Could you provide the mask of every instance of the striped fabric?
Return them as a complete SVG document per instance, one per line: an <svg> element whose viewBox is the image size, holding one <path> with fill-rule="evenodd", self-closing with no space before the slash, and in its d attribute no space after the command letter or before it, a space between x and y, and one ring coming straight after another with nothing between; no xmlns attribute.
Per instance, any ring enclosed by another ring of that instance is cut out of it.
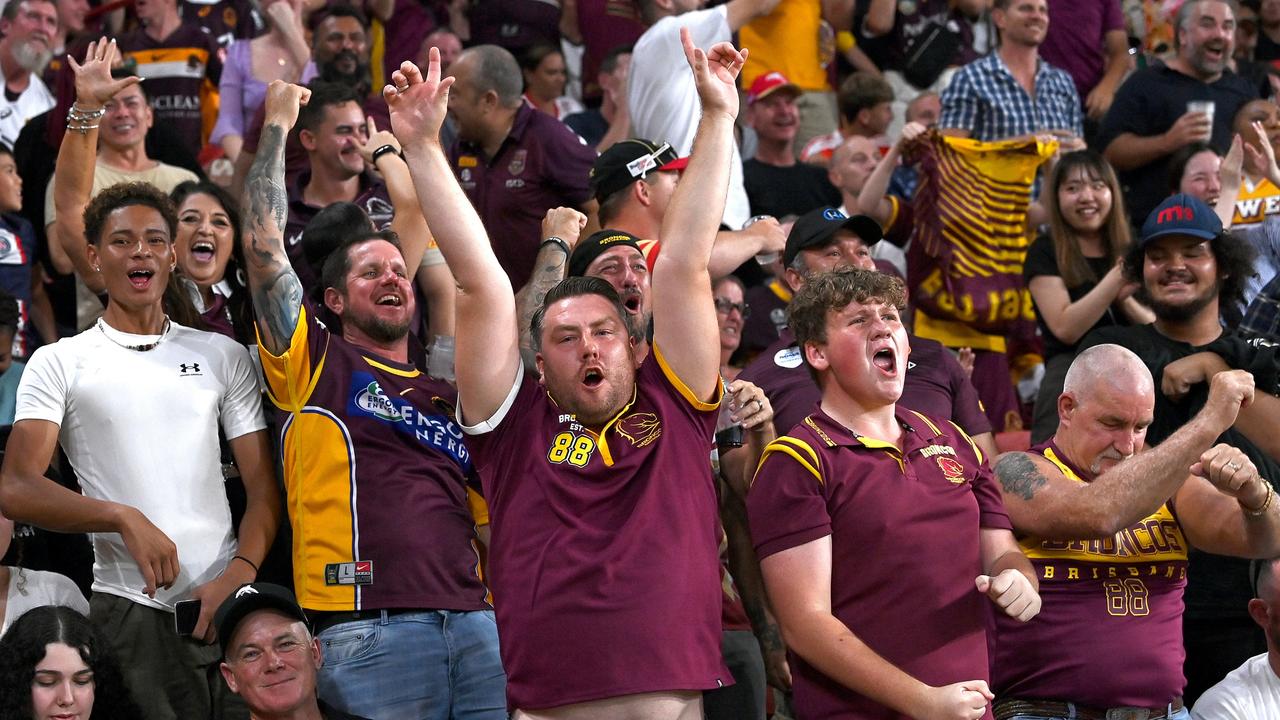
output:
<svg viewBox="0 0 1280 720"><path fill-rule="evenodd" d="M986 141L999 140L1052 131L1069 131L1077 137L1083 137L1081 103L1073 81L1067 73L1043 61L1039 63L1034 83L1035 97L1031 97L1011 73L996 51L961 68L941 95L942 109L938 127L968 129L972 138Z"/></svg>
<svg viewBox="0 0 1280 720"><path fill-rule="evenodd" d="M986 334L1008 337L1031 337L1035 330L1034 309L1021 274L1029 239L1025 220L1036 169L1056 151L1056 143L1011 141L987 143L932 134L920 149L920 181L913 201L915 221L908 264L913 305L936 321L956 326L956 334ZM972 339L955 338L965 345ZM934 337L948 345L947 339Z"/></svg>

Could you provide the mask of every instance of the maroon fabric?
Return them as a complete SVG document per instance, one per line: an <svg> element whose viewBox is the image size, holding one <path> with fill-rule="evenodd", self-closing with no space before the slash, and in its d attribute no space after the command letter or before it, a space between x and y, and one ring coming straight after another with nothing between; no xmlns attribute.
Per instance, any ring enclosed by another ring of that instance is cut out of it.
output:
<svg viewBox="0 0 1280 720"><path fill-rule="evenodd" d="M733 681L721 658L721 596L717 550L717 499L709 461L717 409L696 409L665 374L656 350L638 370L635 399L597 434L560 409L539 382L526 375L510 409L494 431L469 437L492 520L491 574L509 702L513 708L542 708L642 692L711 689Z"/></svg>
<svg viewBox="0 0 1280 720"><path fill-rule="evenodd" d="M191 23L184 23L162 41L153 40L141 26L118 39L119 50L127 58L135 56L139 64L150 62L148 51L184 48L203 49L209 53L203 77L151 77L143 79L143 87L153 109L154 124L168 124L187 142L194 155L203 144L203 120L201 114L201 89L207 80L216 89L222 70L222 63L216 42L198 26Z"/></svg>
<svg viewBox="0 0 1280 720"><path fill-rule="evenodd" d="M974 580L982 571L979 543L980 528L1012 529L989 466L978 461L968 439L946 421L930 421L899 406L896 416L904 431L901 450L865 446L863 440L818 410L787 435L807 444L817 456L818 478L788 453L768 451L746 498L753 541L761 558L831 535L831 601L833 614L874 651L911 676L935 686L988 677L987 635L985 629L986 597L975 590ZM791 653L795 716L813 720L840 718L905 718L836 682Z"/></svg>
<svg viewBox="0 0 1280 720"><path fill-rule="evenodd" d="M186 0L178 5L184 21L195 24L211 37L223 51L236 39L251 39L265 32L267 28L264 20L250 0L223 0L210 4L195 2Z"/></svg>
<svg viewBox="0 0 1280 720"><path fill-rule="evenodd" d="M934 341L909 335L911 351L903 392L898 404L933 417L949 418L971 435L991 432L991 426L978 400L978 394L957 361L945 347ZM779 433L788 432L816 409L821 396L817 385L804 364L793 334L786 328L778 340L753 360L737 377L760 386L774 408L774 425Z"/></svg>
<svg viewBox="0 0 1280 720"><path fill-rule="evenodd" d="M787 327L787 308L791 295L780 280L775 279L765 284L748 288L745 295L745 301L751 311L750 316L745 320L742 333L741 350L749 355L757 353L775 343L783 330Z"/></svg>
<svg viewBox="0 0 1280 720"><path fill-rule="evenodd" d="M1170 506L1168 513L1159 511L1108 538L1070 542L1023 538L1023 545L1036 568L1043 604L1040 614L1028 623L1022 623L995 612L996 633L993 649L993 690L1001 697L1064 700L1099 708L1126 706L1158 708L1182 694L1185 685L1182 622L1188 546ZM1050 441L1031 450L1042 455L1050 451L1082 480L1088 478Z"/></svg>
<svg viewBox="0 0 1280 720"><path fill-rule="evenodd" d="M436 0L395 0L392 16L388 22L383 23L384 33L383 76L389 84L392 73L400 69L402 61L408 60L416 62L422 43L438 26L436 16L447 18L447 4Z"/></svg>
<svg viewBox="0 0 1280 720"><path fill-rule="evenodd" d="M547 210L559 206L580 207L591 198L587 177L597 154L561 122L525 103L518 111L511 131L492 159L485 158L480 148L463 141L454 147L451 158L461 185L482 219L496 255L515 289L523 287L531 275L541 238L541 222Z"/></svg>
<svg viewBox="0 0 1280 720"><path fill-rule="evenodd" d="M559 47L559 4L540 0L485 0L471 3L468 11L471 33L470 45L493 44L506 48L518 57L527 49L536 43L545 43Z"/></svg>
<svg viewBox="0 0 1280 720"><path fill-rule="evenodd" d="M1113 30L1124 30L1125 26L1120 3L1113 0L1085 0L1077 2L1049 2L1049 27L1044 41L1038 48L1039 56L1052 65L1064 70L1072 77L1082 103L1101 80L1105 71L1106 52L1104 42L1106 32Z"/></svg>
<svg viewBox="0 0 1280 720"><path fill-rule="evenodd" d="M974 349L974 367L971 378L992 430L997 433L1024 429L1025 424L1021 414L1021 408L1009 367L1009 356L1004 353Z"/></svg>
<svg viewBox="0 0 1280 720"><path fill-rule="evenodd" d="M307 262L303 250L303 232L306 226L323 208L308 204L303 199L303 191L310 179L310 171L302 173L291 186L289 196L289 213L285 229L285 244L287 254L306 294L310 294L319 282L319 278ZM387 229L394 217L394 210L384 184L365 175L361 179L358 195L351 200L360 206L379 230Z"/></svg>
<svg viewBox="0 0 1280 720"><path fill-rule="evenodd" d="M602 91L597 81L600 65L605 55L616 47L635 44L646 28L633 0L579 0L577 4L577 15L579 30L582 36L584 49L582 64L583 99L589 102L602 98Z"/></svg>

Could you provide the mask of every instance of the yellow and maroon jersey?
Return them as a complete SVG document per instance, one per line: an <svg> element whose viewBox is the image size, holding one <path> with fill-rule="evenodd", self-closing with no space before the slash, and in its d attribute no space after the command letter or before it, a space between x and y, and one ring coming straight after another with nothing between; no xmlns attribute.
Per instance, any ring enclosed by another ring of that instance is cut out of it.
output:
<svg viewBox="0 0 1280 720"><path fill-rule="evenodd" d="M278 357L259 347L271 400L289 415L282 429L282 453L289 518L293 528L294 584L300 606L313 611L347 611L367 609L488 609L485 588L480 580L473 515L468 505L466 481L473 471L471 457L454 416L455 391L447 384L427 377L414 367L368 353L326 330L305 305L287 351Z"/></svg>
<svg viewBox="0 0 1280 720"><path fill-rule="evenodd" d="M162 41L155 41L140 27L120 38L119 47L125 59L136 64L133 72L144 78L143 85L153 111L154 122L168 124L184 139L194 155L204 145L216 120L219 100L218 87L222 66L215 41L196 24L184 23Z"/></svg>
<svg viewBox="0 0 1280 720"><path fill-rule="evenodd" d="M637 372L634 398L599 430L584 426L555 402L540 383L524 374L496 416L467 429L491 515L490 569L510 706L535 709L645 692L710 689L733 682L721 659L721 596L717 499L709 461L719 402L702 402L667 366L657 345Z"/></svg>
<svg viewBox="0 0 1280 720"><path fill-rule="evenodd" d="M903 431L900 449L893 444L855 434L819 409L767 447L746 498L752 541L761 559L829 536L831 540L831 608L834 615L881 657L923 682L937 686L989 676L985 612L989 601L975 590L974 579L981 573L980 528L1012 529L998 488L979 450L958 426L897 406L896 419ZM813 720L906 718L838 683L794 654L791 659L796 716Z"/></svg>
<svg viewBox="0 0 1280 720"><path fill-rule="evenodd" d="M1233 226L1261 223L1267 216L1280 213L1280 190L1268 179L1264 177L1260 182L1254 183L1243 177L1236 201L1232 222Z"/></svg>
<svg viewBox="0 0 1280 720"><path fill-rule="evenodd" d="M1036 568L1043 604L1039 615L1025 624L996 612L992 687L999 697L1069 701L1095 707L1139 706L1156 707L1170 703L1184 689L1182 619L1189 544L1169 503L1110 538L1074 541L1054 541L1033 537L1020 537L1021 546ZM1051 461L1069 479L1084 483L1083 476L1051 441L1032 449Z"/></svg>

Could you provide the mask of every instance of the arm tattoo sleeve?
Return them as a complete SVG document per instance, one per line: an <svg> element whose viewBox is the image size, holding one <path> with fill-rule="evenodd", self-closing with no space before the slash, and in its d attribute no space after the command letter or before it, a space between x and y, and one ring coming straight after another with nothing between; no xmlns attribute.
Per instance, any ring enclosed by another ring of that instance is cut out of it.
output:
<svg viewBox="0 0 1280 720"><path fill-rule="evenodd" d="M541 248L535 261L535 272L525 287L521 289L517 304L521 349L532 349L530 322L534 314L542 304L548 291L566 277L568 259L556 244L547 244Z"/></svg>
<svg viewBox="0 0 1280 720"><path fill-rule="evenodd" d="M1014 453L1001 458L996 464L994 471L1006 493L1015 495L1024 500L1031 500L1039 489L1046 485L1047 481L1030 458L1024 453Z"/></svg>
<svg viewBox="0 0 1280 720"><path fill-rule="evenodd" d="M257 321L263 341L269 351L279 354L287 348L300 314L303 290L285 251L283 235L288 215L288 199L284 184L284 148L286 133L281 126L269 125L263 129L259 151L246 179L245 199L245 256Z"/></svg>

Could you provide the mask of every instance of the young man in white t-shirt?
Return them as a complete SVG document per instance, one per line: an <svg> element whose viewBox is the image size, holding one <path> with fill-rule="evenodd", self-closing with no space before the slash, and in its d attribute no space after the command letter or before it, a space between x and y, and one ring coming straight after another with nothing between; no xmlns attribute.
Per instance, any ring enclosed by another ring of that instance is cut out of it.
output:
<svg viewBox="0 0 1280 720"><path fill-rule="evenodd" d="M215 668L220 656L210 619L221 602L240 585L253 581L279 525L281 509L254 371L246 349L228 338L175 324L164 314L163 293L177 262L172 244L178 218L167 196L144 182L110 187L92 200L84 213L88 262L104 284L109 303L94 328L43 348L32 356L19 386L15 421L0 474L0 511L7 517L56 531L92 533L95 557L91 618L114 643L132 693L149 720L212 717L227 694ZM136 78L114 81L108 73L115 46L95 42L83 68L72 62L78 81L77 103L107 99ZM219 426L226 436L247 493L247 507L236 538L224 489L218 437ZM42 475L61 443L83 488L83 496L58 485ZM174 631L174 604L192 599L202 601L192 637L184 639Z"/></svg>

